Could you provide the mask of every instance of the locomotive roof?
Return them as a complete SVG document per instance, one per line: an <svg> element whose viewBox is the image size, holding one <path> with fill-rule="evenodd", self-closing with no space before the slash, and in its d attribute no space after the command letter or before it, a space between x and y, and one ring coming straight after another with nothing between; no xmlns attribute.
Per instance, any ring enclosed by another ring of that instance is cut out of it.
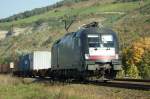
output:
<svg viewBox="0 0 150 99"><path fill-rule="evenodd" d="M54 44L58 44L59 42L65 38L70 35L80 35L81 36L83 34L93 34L97 33L104 34L111 34L115 36L116 38L116 33L110 29L108 28L99 27L97 23L91 23L85 26L81 29L75 32L68 33L64 36L56 41Z"/></svg>
<svg viewBox="0 0 150 99"><path fill-rule="evenodd" d="M92 22L81 27L83 28L79 30L80 32L80 30L85 33L104 33L115 34L115 32L114 32L110 29L101 27L98 22L94 22L96 21Z"/></svg>
<svg viewBox="0 0 150 99"><path fill-rule="evenodd" d="M94 33L98 33L107 34L111 34L116 35L116 34L113 30L106 28L95 27L91 27L89 28L85 28L81 30L81 32L89 34L87 33L92 33L90 34Z"/></svg>

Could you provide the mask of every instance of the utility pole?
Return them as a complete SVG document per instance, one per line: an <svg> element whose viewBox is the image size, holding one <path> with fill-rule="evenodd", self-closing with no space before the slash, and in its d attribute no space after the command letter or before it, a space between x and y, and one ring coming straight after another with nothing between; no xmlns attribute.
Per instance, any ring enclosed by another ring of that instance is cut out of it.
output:
<svg viewBox="0 0 150 99"><path fill-rule="evenodd" d="M13 72L13 71L15 67L14 66L16 65L16 61L17 62L15 49L17 48L16 43L14 43L12 51L12 61L10 63L10 70L12 74Z"/></svg>

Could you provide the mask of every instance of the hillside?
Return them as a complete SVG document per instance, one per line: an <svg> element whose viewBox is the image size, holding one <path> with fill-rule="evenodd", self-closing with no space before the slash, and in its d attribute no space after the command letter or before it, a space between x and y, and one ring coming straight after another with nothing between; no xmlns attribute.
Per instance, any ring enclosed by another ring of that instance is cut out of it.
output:
<svg viewBox="0 0 150 99"><path fill-rule="evenodd" d="M22 54L30 52L34 50L51 50L51 46L55 40L63 36L66 32L64 28L64 24L63 20L65 20L69 23L70 21L74 20L74 24L70 27L69 32L77 30L82 24L84 24L88 23L92 21L96 21L100 22L103 26L111 28L117 32L119 37L121 48L122 49L123 49L128 46L130 46L132 41L136 40L141 37L149 37L150 35L150 0L145 0L142 2L137 1L139 0L128 0L131 2L126 2L123 0L76 0L79 2L72 2L72 0L65 0L63 1L68 1L71 3L67 3L58 7L51 8L51 9L43 13L35 14L31 16L25 18L14 20L10 20L7 22L0 22L0 38L2 35L3 39L0 40L0 61L1 63L8 62L11 60ZM5 39L5 34L10 33L12 33L11 32L15 34L8 36ZM15 36L12 35L17 35Z"/></svg>
<svg viewBox="0 0 150 99"><path fill-rule="evenodd" d="M3 22L1 23L6 22L15 21L20 19L24 19L28 17L30 17L36 15L42 14L52 10L59 7L70 4L75 3L77 3L83 1L89 1L87 0L61 0L55 4L40 8L36 8L32 10L23 12L18 14L13 15L6 18L0 19L0 22Z"/></svg>

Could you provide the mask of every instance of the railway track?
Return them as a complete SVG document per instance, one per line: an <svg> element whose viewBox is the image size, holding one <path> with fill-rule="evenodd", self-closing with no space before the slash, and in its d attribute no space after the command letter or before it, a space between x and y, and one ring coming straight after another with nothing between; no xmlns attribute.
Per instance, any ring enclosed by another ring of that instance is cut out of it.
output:
<svg viewBox="0 0 150 99"><path fill-rule="evenodd" d="M122 81L135 82L149 82L150 84L150 80L137 79L113 79L116 81Z"/></svg>
<svg viewBox="0 0 150 99"><path fill-rule="evenodd" d="M53 81L52 79L48 78L34 78L34 81L32 82L44 83L49 84L53 84L57 83L58 85L58 83L63 84L91 84L99 86L111 87L122 88L129 89L144 90L149 91L150 89L150 84L148 80L135 80L135 79L133 80L129 79L131 80L127 79L116 79L111 81L105 82L101 81L103 80L98 80L84 81L72 80L68 82L60 80Z"/></svg>
<svg viewBox="0 0 150 99"><path fill-rule="evenodd" d="M150 88L150 84L147 80L146 82L138 80L140 81L138 82L137 83L138 79L137 81L133 81L129 80L131 81L124 80L126 81L121 80L123 81L116 80L112 80L114 81L108 81L107 83L100 81L90 81L91 84L93 84L101 86L113 87L122 88L131 89L144 90L148 90L149 92Z"/></svg>

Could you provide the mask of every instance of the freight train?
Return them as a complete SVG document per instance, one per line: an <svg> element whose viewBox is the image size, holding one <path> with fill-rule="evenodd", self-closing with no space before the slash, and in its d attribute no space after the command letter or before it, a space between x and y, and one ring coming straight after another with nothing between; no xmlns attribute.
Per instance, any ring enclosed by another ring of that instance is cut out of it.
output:
<svg viewBox="0 0 150 99"><path fill-rule="evenodd" d="M24 55L26 56L21 56L19 62L17 63L19 64L14 67L13 73L16 75L26 76L30 76L35 77L35 76L46 77L56 78L63 79L68 79L72 78L77 79L98 78L98 79L102 78L104 80L109 79L113 79L115 78L118 71L121 70L121 62L119 56L119 46L117 37L115 32L109 29L104 28L100 27L99 26L97 22L92 22L92 23L85 25L80 29L75 32L69 33L66 34L66 35L55 42L52 47L51 52L40 51L36 51L30 54Z"/></svg>

